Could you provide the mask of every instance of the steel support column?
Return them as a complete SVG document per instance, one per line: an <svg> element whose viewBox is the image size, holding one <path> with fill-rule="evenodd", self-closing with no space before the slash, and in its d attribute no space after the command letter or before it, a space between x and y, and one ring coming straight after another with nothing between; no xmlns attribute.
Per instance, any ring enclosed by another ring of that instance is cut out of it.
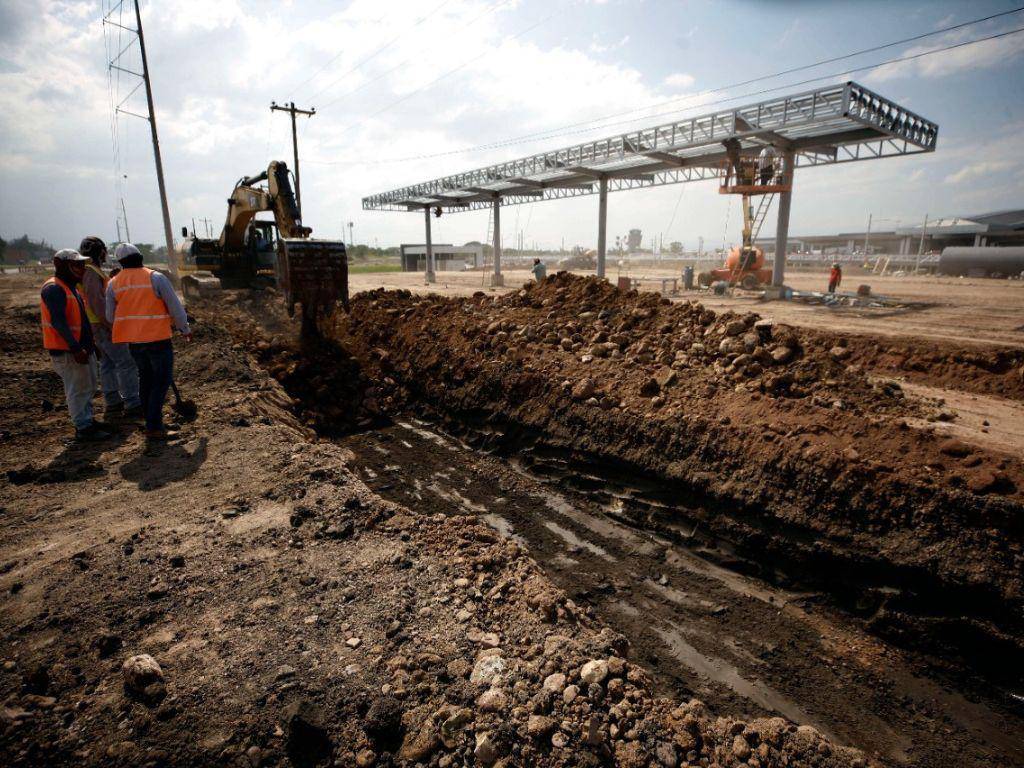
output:
<svg viewBox="0 0 1024 768"><path fill-rule="evenodd" d="M604 279L606 271L606 239L608 182L607 177L602 176L599 181L599 211L597 257L597 276Z"/></svg>
<svg viewBox="0 0 1024 768"><path fill-rule="evenodd" d="M492 287L499 287L504 285L504 280L501 270L501 241L500 218L500 196L495 196L493 203L493 239L494 269L491 281Z"/></svg>
<svg viewBox="0 0 1024 768"><path fill-rule="evenodd" d="M434 283L436 280L434 260L431 235L431 211L429 206L424 208L425 218L425 239L426 253L425 278L427 283Z"/></svg>
<svg viewBox="0 0 1024 768"><path fill-rule="evenodd" d="M782 184L789 185L790 191L779 193L779 204L777 222L772 284L777 288L781 288L784 284L785 267L788 239L788 234L791 205L794 163L794 153L792 149L783 151L782 162Z"/></svg>

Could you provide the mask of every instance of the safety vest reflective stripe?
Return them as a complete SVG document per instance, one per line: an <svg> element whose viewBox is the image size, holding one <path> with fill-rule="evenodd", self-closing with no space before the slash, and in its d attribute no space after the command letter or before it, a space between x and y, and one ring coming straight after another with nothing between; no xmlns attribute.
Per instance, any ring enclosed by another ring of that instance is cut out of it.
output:
<svg viewBox="0 0 1024 768"><path fill-rule="evenodd" d="M171 338L171 317L164 302L156 293L152 286L153 270L143 267L125 269L112 279L110 283L116 303L113 321L112 340L116 343L142 343L167 340Z"/></svg>
<svg viewBox="0 0 1024 768"><path fill-rule="evenodd" d="M59 285L65 293L65 319L73 337L76 341L80 341L82 337L82 322L81 305L72 289L60 280L52 277L44 283L41 291L54 284ZM41 325L43 337L43 345L45 349L59 351L70 351L69 345L53 324L49 308L40 296L40 305Z"/></svg>

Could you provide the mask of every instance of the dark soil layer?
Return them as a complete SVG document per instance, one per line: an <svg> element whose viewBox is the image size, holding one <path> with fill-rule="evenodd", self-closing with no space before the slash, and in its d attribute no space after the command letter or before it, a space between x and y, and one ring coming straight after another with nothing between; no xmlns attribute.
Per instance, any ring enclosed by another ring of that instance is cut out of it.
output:
<svg viewBox="0 0 1024 768"><path fill-rule="evenodd" d="M903 397L898 385L874 382L856 361L859 347L824 333L761 324L756 315L717 314L694 303L672 304L652 294L623 293L603 282L563 274L498 299L479 294L471 298L415 297L406 292L374 292L356 297L350 315L338 320L335 336L360 360L365 376L378 384L367 391L368 400L383 410L418 409L492 449L525 452L528 460L554 457L597 478L647 487L647 503L622 509L638 525L712 536L732 542L745 555L826 587L857 604L868 586L889 597L859 606L877 632L949 654L962 653L999 675L1024 647L1022 607L1024 468L1018 458L984 451L905 424L906 417L944 418L933 406Z"/></svg>

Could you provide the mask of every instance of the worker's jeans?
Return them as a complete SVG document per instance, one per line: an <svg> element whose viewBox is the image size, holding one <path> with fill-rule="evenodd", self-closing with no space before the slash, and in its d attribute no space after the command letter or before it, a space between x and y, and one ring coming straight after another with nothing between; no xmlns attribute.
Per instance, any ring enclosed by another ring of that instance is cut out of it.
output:
<svg viewBox="0 0 1024 768"><path fill-rule="evenodd" d="M94 421L92 402L97 386L96 362L92 353L85 364L78 364L69 352L51 354L52 365L62 379L69 413L76 430L82 430L91 426Z"/></svg>
<svg viewBox="0 0 1024 768"><path fill-rule="evenodd" d="M126 343L114 344L109 329L94 324L92 328L94 339L102 354L99 364L99 377L106 404L112 406L122 402L126 408L134 408L140 406L139 387L139 374L134 360Z"/></svg>
<svg viewBox="0 0 1024 768"><path fill-rule="evenodd" d="M138 370L139 378L139 392L145 418L146 430L163 430L162 411L173 376L173 348L170 340L154 342L129 344L129 348Z"/></svg>

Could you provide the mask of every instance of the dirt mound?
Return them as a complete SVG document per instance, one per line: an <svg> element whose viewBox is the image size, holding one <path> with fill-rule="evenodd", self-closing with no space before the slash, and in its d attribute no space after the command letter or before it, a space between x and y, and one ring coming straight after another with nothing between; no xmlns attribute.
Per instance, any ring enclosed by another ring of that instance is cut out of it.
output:
<svg viewBox="0 0 1024 768"><path fill-rule="evenodd" d="M860 594L865 584L892 596L872 605L870 619L879 630L900 634L892 627L927 627L924 639L947 652L952 646L974 655L978 643L996 649L992 661L1019 651L1024 632L1016 607L1024 604L1021 516L1024 468L1018 458L971 448L960 455L949 451L942 436L906 425L906 417L940 417L934 405L904 397L898 385L874 380L853 358L851 346L814 331L762 324L756 315L717 314L695 303L672 304L653 294L623 293L602 281L562 274L497 299L480 294L462 300L412 296L407 292L373 292L356 297L350 317L339 318L335 334L379 381L381 404L427 410L453 430L495 449L555 452L600 476L614 470L656 483L664 500L623 512L640 524L670 529L686 522L840 593Z"/></svg>

